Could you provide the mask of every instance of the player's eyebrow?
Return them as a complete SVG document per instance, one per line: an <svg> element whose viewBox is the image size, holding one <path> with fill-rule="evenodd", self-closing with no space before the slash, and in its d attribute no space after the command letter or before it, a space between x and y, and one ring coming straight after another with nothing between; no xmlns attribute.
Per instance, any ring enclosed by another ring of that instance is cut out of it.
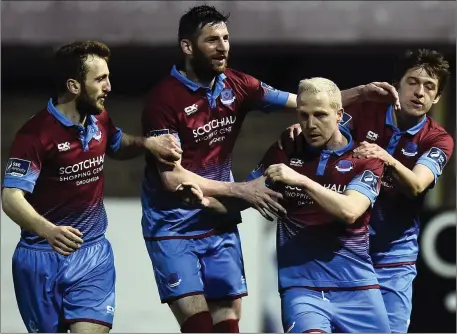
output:
<svg viewBox="0 0 457 334"><path fill-rule="evenodd" d="M100 75L94 78L97 80L102 79L104 79L110 76L108 75L111 73L105 73L101 75Z"/></svg>

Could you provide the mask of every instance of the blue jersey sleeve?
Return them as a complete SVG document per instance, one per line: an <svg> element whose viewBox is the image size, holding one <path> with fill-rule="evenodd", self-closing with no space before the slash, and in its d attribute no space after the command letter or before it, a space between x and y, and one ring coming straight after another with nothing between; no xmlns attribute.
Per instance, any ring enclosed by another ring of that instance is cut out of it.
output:
<svg viewBox="0 0 457 334"><path fill-rule="evenodd" d="M373 171L369 170L365 170L363 173L358 175L354 178L352 180L347 187L346 190L353 190L358 192L368 197L370 201L372 206L373 206L376 199L379 194L381 183L380 177L376 175Z"/></svg>
<svg viewBox="0 0 457 334"><path fill-rule="evenodd" d="M258 178L263 176L265 169L263 163L260 163L250 174L246 179L246 181L251 181Z"/></svg>
<svg viewBox="0 0 457 334"><path fill-rule="evenodd" d="M260 81L260 86L263 91L262 103L261 105L262 111L267 112L276 111L274 110L279 110L285 107L290 93L276 89Z"/></svg>
<svg viewBox="0 0 457 334"><path fill-rule="evenodd" d="M109 139L109 144L110 148L114 153L118 151L121 145L123 133L121 129L116 127L116 132L112 133Z"/></svg>
<svg viewBox="0 0 457 334"><path fill-rule="evenodd" d="M434 184L436 184L438 178L442 175L444 168L449 160L452 154L454 148L454 144L453 139L448 135L443 136L438 136L430 143L428 147L430 147L418 160L416 164L420 164L425 166L429 168L432 172L434 176Z"/></svg>

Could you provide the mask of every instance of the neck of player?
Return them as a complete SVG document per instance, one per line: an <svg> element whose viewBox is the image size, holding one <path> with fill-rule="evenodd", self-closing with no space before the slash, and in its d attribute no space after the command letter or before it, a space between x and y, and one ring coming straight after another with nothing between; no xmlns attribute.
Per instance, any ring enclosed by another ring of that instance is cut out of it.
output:
<svg viewBox="0 0 457 334"><path fill-rule="evenodd" d="M346 146L348 144L348 140L338 129L332 136L326 144L324 149L334 151Z"/></svg>
<svg viewBox="0 0 457 334"><path fill-rule="evenodd" d="M405 112L401 110L393 112L394 124L395 126L402 131L405 131L413 127L422 121L425 116L426 115L424 115L417 117L410 115L409 115Z"/></svg>
<svg viewBox="0 0 457 334"><path fill-rule="evenodd" d="M202 73L197 73L191 64L187 61L186 60L185 67L185 72L181 71L180 72L186 77L190 80L204 87L208 87L211 89L213 88L216 76L212 75L205 75Z"/></svg>
<svg viewBox="0 0 457 334"><path fill-rule="evenodd" d="M76 102L75 99L69 99L65 97L61 96L59 97L58 98L56 106L55 104L56 109L62 113L65 117L75 124L82 125L84 125L86 120L87 114L84 114L77 110L76 106Z"/></svg>

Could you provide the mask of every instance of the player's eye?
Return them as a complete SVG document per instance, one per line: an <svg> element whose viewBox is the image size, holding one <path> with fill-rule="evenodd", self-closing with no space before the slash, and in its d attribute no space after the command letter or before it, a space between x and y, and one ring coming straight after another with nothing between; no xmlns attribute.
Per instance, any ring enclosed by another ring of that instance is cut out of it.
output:
<svg viewBox="0 0 457 334"><path fill-rule="evenodd" d="M431 84L427 84L425 85L426 89L430 90L434 90L435 89L435 85L430 83Z"/></svg>

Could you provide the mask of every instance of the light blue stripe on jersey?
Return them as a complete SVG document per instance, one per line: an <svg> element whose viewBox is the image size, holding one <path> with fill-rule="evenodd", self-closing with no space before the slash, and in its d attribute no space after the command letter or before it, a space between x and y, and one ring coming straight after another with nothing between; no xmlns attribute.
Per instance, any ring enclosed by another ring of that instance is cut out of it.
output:
<svg viewBox="0 0 457 334"><path fill-rule="evenodd" d="M118 131L113 135L109 138L109 142L110 148L114 153L118 151L121 145L123 133L121 129L116 127L116 128Z"/></svg>
<svg viewBox="0 0 457 334"><path fill-rule="evenodd" d="M432 147L432 148L421 156L418 160L416 164L421 164L429 168L432 172L434 176L434 183L436 183L439 176L441 176L443 169L447 162L447 158L445 153L440 149L436 147Z"/></svg>
<svg viewBox="0 0 457 334"><path fill-rule="evenodd" d="M380 178L371 171L366 169L362 174L356 176L349 184L345 190L354 190L368 197L370 201L372 206L373 206L379 193L379 188Z"/></svg>
<svg viewBox="0 0 457 334"><path fill-rule="evenodd" d="M5 171L5 176L3 182L3 186L9 188L15 188L23 190L30 193L33 192L34 187L40 173L40 171L35 168L31 162L27 160L14 158L10 158L7 163Z"/></svg>
<svg viewBox="0 0 457 334"><path fill-rule="evenodd" d="M279 90L272 87L262 82L261 81L261 86L264 90L264 94L262 100L263 103L261 107L263 112L269 112L279 110L285 107L290 94L290 93Z"/></svg>

